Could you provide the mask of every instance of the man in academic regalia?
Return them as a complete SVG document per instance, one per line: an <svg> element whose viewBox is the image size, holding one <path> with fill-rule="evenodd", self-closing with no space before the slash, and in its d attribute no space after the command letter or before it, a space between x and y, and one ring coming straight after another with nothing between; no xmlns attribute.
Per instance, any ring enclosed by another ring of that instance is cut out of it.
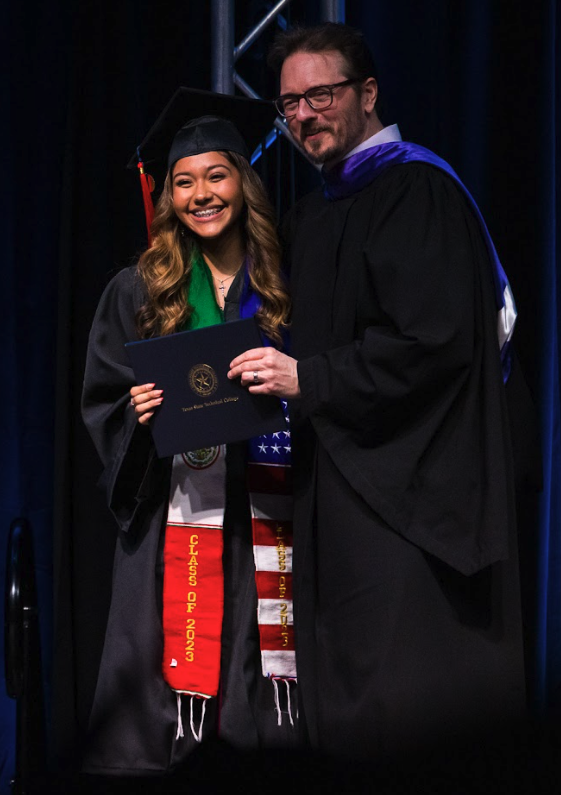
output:
<svg viewBox="0 0 561 795"><path fill-rule="evenodd" d="M292 399L292 444L295 463L294 595L300 719L314 748L363 760L417 750L499 727L523 716L525 697L514 507L514 476L505 383L517 375L510 343L516 312L510 289L483 220L471 196L447 163L426 149L402 141L397 126L383 127L376 110L378 90L373 62L360 34L343 25L328 24L283 34L271 54L282 65L277 108L311 160L322 165L324 186L295 205L285 226L293 299L291 357L264 348L247 352L233 361L231 373L256 393L271 393Z"/></svg>

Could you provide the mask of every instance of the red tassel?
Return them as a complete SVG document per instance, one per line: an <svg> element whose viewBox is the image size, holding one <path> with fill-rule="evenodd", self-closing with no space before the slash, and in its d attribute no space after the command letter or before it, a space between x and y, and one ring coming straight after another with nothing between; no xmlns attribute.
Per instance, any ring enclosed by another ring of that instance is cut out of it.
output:
<svg viewBox="0 0 561 795"><path fill-rule="evenodd" d="M154 208L151 193L153 192L155 185L154 181L151 175L145 173L143 162L139 158L138 167L140 171L140 176L146 222L148 243L148 247L150 247L152 243L151 236L151 227L154 216Z"/></svg>

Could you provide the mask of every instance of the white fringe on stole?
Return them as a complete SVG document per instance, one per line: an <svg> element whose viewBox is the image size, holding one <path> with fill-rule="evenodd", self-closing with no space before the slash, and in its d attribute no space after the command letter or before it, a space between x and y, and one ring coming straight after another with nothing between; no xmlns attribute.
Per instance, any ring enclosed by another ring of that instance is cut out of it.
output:
<svg viewBox="0 0 561 795"><path fill-rule="evenodd" d="M194 700L197 696L192 695L190 699L190 724L192 733L195 740L200 743L202 739L203 726L205 717L206 709L207 698L203 698L202 712L199 727L198 733L196 732L194 724L193 704Z"/></svg>

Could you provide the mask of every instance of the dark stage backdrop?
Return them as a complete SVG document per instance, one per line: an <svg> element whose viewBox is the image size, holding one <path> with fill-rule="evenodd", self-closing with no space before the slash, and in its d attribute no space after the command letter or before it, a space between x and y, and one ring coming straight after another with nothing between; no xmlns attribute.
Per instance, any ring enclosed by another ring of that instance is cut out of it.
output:
<svg viewBox="0 0 561 795"><path fill-rule="evenodd" d="M79 418L79 405L87 336L99 296L112 274L132 262L146 241L137 175L124 166L144 134L178 84L210 89L210 4L172 0L83 0L75 5L59 0L23 4L8 0L3 36L2 106L10 123L0 126L4 187L0 220L4 251L2 348L5 401L1 422L0 540L4 549L10 519L19 514L32 519L40 589L45 679L49 704L49 736L58 759L74 758L92 699L110 592L111 562L115 533L96 485L101 469ZM404 137L429 147L451 162L479 203L513 286L520 314L516 345L539 412L544 453L544 490L537 515L529 502L522 525L523 571L533 703L557 709L561 684L561 541L559 491L558 296L559 172L559 54L554 47L560 33L555 0L433 0L427 4L411 0L348 1L347 21L363 30L377 57L386 123L398 122ZM291 190L273 180L275 157L295 176L292 192L298 197L317 181L316 173L297 156L292 165L285 143L261 168L282 210L290 204ZM13 771L14 707L0 689L0 792ZM276 84L263 62L268 36L243 57L238 70L262 95L273 96ZM237 1L237 41L274 3ZM292 21L316 22L317 3L293 1Z"/></svg>

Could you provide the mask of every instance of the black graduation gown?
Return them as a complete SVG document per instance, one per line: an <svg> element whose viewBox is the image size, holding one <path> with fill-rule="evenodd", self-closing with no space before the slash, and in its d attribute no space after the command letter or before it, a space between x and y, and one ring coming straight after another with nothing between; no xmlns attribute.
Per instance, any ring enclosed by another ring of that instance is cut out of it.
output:
<svg viewBox="0 0 561 795"><path fill-rule="evenodd" d="M312 743L323 751L367 758L414 749L498 721L521 716L525 704L511 453L496 328L496 312L489 259L478 223L454 180L430 165L416 163L393 166L357 195L331 202L317 192L305 197L293 210L286 226L293 298L292 351L297 360L302 397L293 407L295 621L300 713Z"/></svg>
<svg viewBox="0 0 561 795"><path fill-rule="evenodd" d="M163 542L169 495L172 458L158 459L148 428L138 424L130 402L129 388L136 383L123 344L138 338L134 316L145 300L140 281L133 266L122 271L109 283L99 304L90 335L83 396L83 416L105 468L103 478L109 505L118 525L110 613L90 721L83 769L89 773L129 775L163 774L181 764L197 745L190 730L189 699L184 697L182 715L185 737L175 740L178 715L176 697L162 678L162 620ZM257 603L249 506L245 478L245 445L227 446L227 492L224 537L225 607L222 638L221 687L218 699L211 699L207 708L203 738L217 732L217 700L220 704L219 736L239 750L282 746L293 742L294 734L286 718L278 728L272 683L262 676L256 615ZM241 289L242 274L229 291L234 295ZM201 702L195 704L195 726L199 725Z"/></svg>

